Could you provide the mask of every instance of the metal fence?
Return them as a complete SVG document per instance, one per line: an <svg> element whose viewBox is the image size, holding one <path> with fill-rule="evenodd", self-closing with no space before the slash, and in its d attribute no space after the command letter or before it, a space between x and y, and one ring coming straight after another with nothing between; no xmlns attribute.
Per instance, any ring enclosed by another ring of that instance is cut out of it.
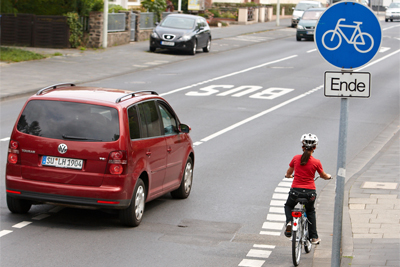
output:
<svg viewBox="0 0 400 267"><path fill-rule="evenodd" d="M140 15L140 29L150 29L155 27L154 18L154 13L152 12L142 12Z"/></svg>
<svg viewBox="0 0 400 267"><path fill-rule="evenodd" d="M108 32L112 32L125 31L126 27L126 18L125 20L126 14L124 13L109 13L108 16Z"/></svg>

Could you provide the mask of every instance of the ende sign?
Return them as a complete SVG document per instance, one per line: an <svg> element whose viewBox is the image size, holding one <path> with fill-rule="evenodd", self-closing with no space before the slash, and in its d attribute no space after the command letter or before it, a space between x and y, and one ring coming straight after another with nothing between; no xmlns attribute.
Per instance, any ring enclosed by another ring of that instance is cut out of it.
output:
<svg viewBox="0 0 400 267"><path fill-rule="evenodd" d="M367 72L338 72L326 71L324 79L324 92L325 96L330 97L359 97L366 98L370 97L370 92L371 74Z"/></svg>

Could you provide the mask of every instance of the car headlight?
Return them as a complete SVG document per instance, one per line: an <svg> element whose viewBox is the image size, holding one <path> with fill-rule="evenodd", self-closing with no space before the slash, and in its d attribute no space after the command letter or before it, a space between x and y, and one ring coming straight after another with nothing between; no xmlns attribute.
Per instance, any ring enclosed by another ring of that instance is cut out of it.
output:
<svg viewBox="0 0 400 267"><path fill-rule="evenodd" d="M301 25L297 25L297 29L302 30L306 29Z"/></svg>
<svg viewBox="0 0 400 267"><path fill-rule="evenodd" d="M159 39L159 37L157 33L156 32L152 32L151 36L152 38L156 38Z"/></svg>
<svg viewBox="0 0 400 267"><path fill-rule="evenodd" d="M386 11L386 16L391 16L391 12L390 11Z"/></svg>
<svg viewBox="0 0 400 267"><path fill-rule="evenodd" d="M183 35L180 39L183 41L187 41L191 39L191 35Z"/></svg>

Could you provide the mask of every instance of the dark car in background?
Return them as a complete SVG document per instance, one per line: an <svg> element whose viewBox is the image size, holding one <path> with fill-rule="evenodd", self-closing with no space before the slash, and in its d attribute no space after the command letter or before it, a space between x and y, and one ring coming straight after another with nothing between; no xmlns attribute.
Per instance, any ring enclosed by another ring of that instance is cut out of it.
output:
<svg viewBox="0 0 400 267"><path fill-rule="evenodd" d="M56 204L77 207L108 209L118 209L121 222L128 226L136 226L140 224L144 211L145 203L170 192L173 198L183 199L188 197L191 191L194 160L194 154L189 126L181 123L171 106L161 97L151 91L132 92L123 90L75 86L71 84L58 84L43 89L28 99L21 112L12 131L9 144L5 178L8 209L14 213L27 213L33 204Z"/></svg>
<svg viewBox="0 0 400 267"><path fill-rule="evenodd" d="M157 48L173 50L179 50L187 52L192 55L196 55L197 49L202 48L204 52L209 52L211 45L211 33L210 28L206 20L202 17L193 15L179 14L170 14L161 21L153 31L150 37L150 51L155 52Z"/></svg>
<svg viewBox="0 0 400 267"><path fill-rule="evenodd" d="M320 17L326 9L327 8L310 8L304 12L297 26L296 35L296 40L301 42L302 38L304 38L309 40L313 40L314 38L314 34L317 23Z"/></svg>

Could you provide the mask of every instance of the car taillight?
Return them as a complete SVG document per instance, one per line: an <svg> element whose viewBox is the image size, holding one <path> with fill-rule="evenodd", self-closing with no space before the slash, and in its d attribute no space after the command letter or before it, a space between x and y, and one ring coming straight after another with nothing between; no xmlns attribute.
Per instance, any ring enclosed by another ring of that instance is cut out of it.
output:
<svg viewBox="0 0 400 267"><path fill-rule="evenodd" d="M12 164L16 164L19 160L19 156L18 158L19 152L19 143L17 141L11 140L10 140L8 152L8 162Z"/></svg>
<svg viewBox="0 0 400 267"><path fill-rule="evenodd" d="M108 162L109 164L109 171L111 174L115 174L118 175L123 173L124 169L124 165L126 165L127 164L126 153L125 151L114 151L110 153Z"/></svg>
<svg viewBox="0 0 400 267"><path fill-rule="evenodd" d="M292 216L295 217L301 217L302 213L303 212L297 211L292 211Z"/></svg>

